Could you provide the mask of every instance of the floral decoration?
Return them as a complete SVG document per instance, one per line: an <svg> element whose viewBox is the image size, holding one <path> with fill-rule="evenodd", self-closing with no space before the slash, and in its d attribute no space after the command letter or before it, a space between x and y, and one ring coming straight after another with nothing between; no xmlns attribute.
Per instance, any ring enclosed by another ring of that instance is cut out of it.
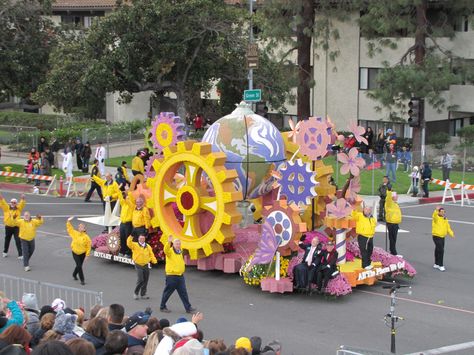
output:
<svg viewBox="0 0 474 355"><path fill-rule="evenodd" d="M361 170L365 165L365 160L358 156L358 148L351 148L348 154L344 153L339 153L337 157L339 161L343 164L340 169L341 174L345 175L350 172L354 176L359 176Z"/></svg>
<svg viewBox="0 0 474 355"><path fill-rule="evenodd" d="M349 123L348 127L349 131L353 133L354 137L357 141L359 143L363 143L366 145L368 145L368 141L367 140L363 135L365 132L366 131L364 127L356 125L358 123L353 121Z"/></svg>
<svg viewBox="0 0 474 355"><path fill-rule="evenodd" d="M344 198L339 198L338 200L333 203L327 205L326 208L327 212L329 216L333 216L339 219L345 218L351 214L352 210L351 206L348 203Z"/></svg>
<svg viewBox="0 0 474 355"><path fill-rule="evenodd" d="M301 121L297 121L296 125L293 120L294 119L289 118L288 121L290 127L290 131L288 134L288 138L292 138L292 142L296 144L296 139L300 129Z"/></svg>

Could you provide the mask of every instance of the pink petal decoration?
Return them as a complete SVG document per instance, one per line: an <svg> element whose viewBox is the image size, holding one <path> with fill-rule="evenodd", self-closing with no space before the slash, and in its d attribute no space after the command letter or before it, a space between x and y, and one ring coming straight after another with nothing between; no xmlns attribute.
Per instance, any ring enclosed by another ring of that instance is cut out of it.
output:
<svg viewBox="0 0 474 355"><path fill-rule="evenodd" d="M299 121L295 124L293 120L294 119L289 118L288 121L290 128L291 129L288 135L289 138L292 138L292 142L296 144L296 140L297 136L299 133L300 125L301 121Z"/></svg>
<svg viewBox="0 0 474 355"><path fill-rule="evenodd" d="M346 192L345 198L349 201L354 201L357 199L357 195L360 191L361 187L360 181L360 177L356 176L350 180L349 186Z"/></svg>
<svg viewBox="0 0 474 355"><path fill-rule="evenodd" d="M349 172L354 176L358 176L360 173L360 169L365 166L365 159L358 157L358 149L354 147L347 154L343 153L338 154L338 159L342 164L340 171L343 176Z"/></svg>
<svg viewBox="0 0 474 355"><path fill-rule="evenodd" d="M345 199L343 198L339 198L335 203L329 204L326 207L327 212L329 216L333 216L337 218L344 218L351 214L352 209Z"/></svg>
<svg viewBox="0 0 474 355"><path fill-rule="evenodd" d="M363 144L368 145L368 141L363 136L363 135L365 132L365 128L356 124L358 123L353 121L349 123L348 127L349 131L350 131L354 134L354 138L360 143L365 143Z"/></svg>

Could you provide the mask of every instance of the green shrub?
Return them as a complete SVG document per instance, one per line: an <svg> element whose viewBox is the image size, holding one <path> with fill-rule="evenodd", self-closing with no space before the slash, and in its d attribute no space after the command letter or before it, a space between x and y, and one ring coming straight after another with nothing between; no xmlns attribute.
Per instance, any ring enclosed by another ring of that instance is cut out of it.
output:
<svg viewBox="0 0 474 355"><path fill-rule="evenodd" d="M14 126L35 127L41 130L51 130L56 128L59 126L63 126L69 124L71 120L64 116L59 115L47 114L40 114L23 112L13 111L0 111L0 125Z"/></svg>

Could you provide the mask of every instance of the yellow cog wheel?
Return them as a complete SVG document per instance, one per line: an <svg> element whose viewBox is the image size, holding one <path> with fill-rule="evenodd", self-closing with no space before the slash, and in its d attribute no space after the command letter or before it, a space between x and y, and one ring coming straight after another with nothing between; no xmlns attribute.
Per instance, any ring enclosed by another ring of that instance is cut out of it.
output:
<svg viewBox="0 0 474 355"><path fill-rule="evenodd" d="M163 233L161 240L165 244L170 236L181 239L182 248L188 250L192 259L204 257L223 250L222 244L231 241L234 236L232 225L240 222L241 216L237 211L235 202L242 199L242 194L235 189L233 181L237 178L236 170L227 170L224 165L227 157L223 152L213 153L211 144L192 141L183 141L172 147L166 147L163 152L163 157L154 161L153 166L156 173L155 177L147 179L147 185L153 190L152 201L154 209L154 216L152 220L152 225L161 229ZM178 220L174 205L184 217L184 224ZM177 173L184 175L184 182L179 183L175 178ZM202 186L202 176L208 181L208 186Z"/></svg>

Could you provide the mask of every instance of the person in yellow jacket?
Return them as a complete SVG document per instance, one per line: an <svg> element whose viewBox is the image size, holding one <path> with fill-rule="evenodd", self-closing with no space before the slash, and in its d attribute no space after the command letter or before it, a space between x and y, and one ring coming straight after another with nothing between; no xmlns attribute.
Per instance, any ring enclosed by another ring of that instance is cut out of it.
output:
<svg viewBox="0 0 474 355"><path fill-rule="evenodd" d="M16 246L18 254L18 259L22 259L22 251L21 242L19 236L19 228L15 225L14 221L20 217L22 211L26 204L25 196L26 195L22 194L19 204L17 199L12 198L8 204L0 193L0 206L2 209L4 214L5 236L4 247L2 257L7 257L12 236L13 235Z"/></svg>
<svg viewBox="0 0 474 355"><path fill-rule="evenodd" d="M32 219L30 214L27 210L22 217L14 221L15 225L19 227L19 238L21 239L21 243L23 256L23 263L25 271L30 271L29 261L33 254L35 249L35 244L36 230L39 226L43 224L43 219L40 214L36 216L36 219Z"/></svg>
<svg viewBox="0 0 474 355"><path fill-rule="evenodd" d="M433 266L434 268L444 272L446 269L443 262L444 256L444 247L446 234L455 239L454 233L451 228L448 220L446 217L446 212L444 208L437 206L433 213L432 218L432 234L435 247L434 255L435 259L435 263Z"/></svg>
<svg viewBox="0 0 474 355"><path fill-rule="evenodd" d="M391 255L397 255L401 257L401 255L398 255L396 248L397 237L399 228L399 225L402 221L402 214L399 206L397 202L398 198L397 193L390 190L386 191L385 212L385 217L389 240L390 250Z"/></svg>
<svg viewBox="0 0 474 355"><path fill-rule="evenodd" d="M137 151L136 155L132 160L132 166L131 168L133 176L140 175L138 174L144 175L144 160L143 162L144 157L146 154L142 151Z"/></svg>
<svg viewBox="0 0 474 355"><path fill-rule="evenodd" d="M362 267L367 270L374 268L371 264L371 258L373 250L373 237L375 233L376 219L372 215L372 209L369 207L364 207L362 212L355 210L352 211L352 216L356 223L356 233L358 237L358 243L360 250L362 262Z"/></svg>
<svg viewBox="0 0 474 355"><path fill-rule="evenodd" d="M115 207L117 201L121 192L120 188L116 181L114 181L112 174L106 172L105 176L105 180L96 175L92 176L92 179L101 187L104 201L110 201L111 212Z"/></svg>
<svg viewBox="0 0 474 355"><path fill-rule="evenodd" d="M127 195L126 191L122 192L124 193L119 194L119 202L121 207L120 216L120 224L119 228L120 242L120 254L125 255L131 255L131 252L126 243L127 239L131 234L133 229L132 222L132 217L133 211L135 207L131 201L132 197Z"/></svg>
<svg viewBox="0 0 474 355"><path fill-rule="evenodd" d="M157 260L150 245L146 243L144 234L138 237L138 242L134 242L132 237L130 235L127 239L127 245L132 252L132 258L135 264L135 268L137 272L137 283L134 292L134 299L137 300L140 293L141 299L149 299L146 293L149 277L149 263L157 264Z"/></svg>
<svg viewBox="0 0 474 355"><path fill-rule="evenodd" d="M91 249L91 240L89 236L86 232L86 228L84 224L79 224L76 231L70 222L75 218L72 216L67 219L66 228L69 235L72 239L71 246L72 253L76 266L74 270L72 275L74 280L78 280L77 277L78 275L82 286L85 285L85 280L83 270L83 264L86 258L89 257Z"/></svg>
<svg viewBox="0 0 474 355"><path fill-rule="evenodd" d="M137 197L136 202L131 195L129 195L130 201L133 207L132 218L132 223L133 229L132 234L135 239L141 234L147 236L149 227L151 226L151 218L148 207L146 206L146 202L145 197L141 195Z"/></svg>
<svg viewBox="0 0 474 355"><path fill-rule="evenodd" d="M167 308L166 304L169 298L176 289L187 313L191 313L197 310L191 306L188 296L184 277L185 265L181 247L181 241L177 238L173 240L173 236L169 236L168 241L164 246L165 259L166 263L165 269L166 277L165 289L163 291L160 307L160 311L167 313L172 312Z"/></svg>

